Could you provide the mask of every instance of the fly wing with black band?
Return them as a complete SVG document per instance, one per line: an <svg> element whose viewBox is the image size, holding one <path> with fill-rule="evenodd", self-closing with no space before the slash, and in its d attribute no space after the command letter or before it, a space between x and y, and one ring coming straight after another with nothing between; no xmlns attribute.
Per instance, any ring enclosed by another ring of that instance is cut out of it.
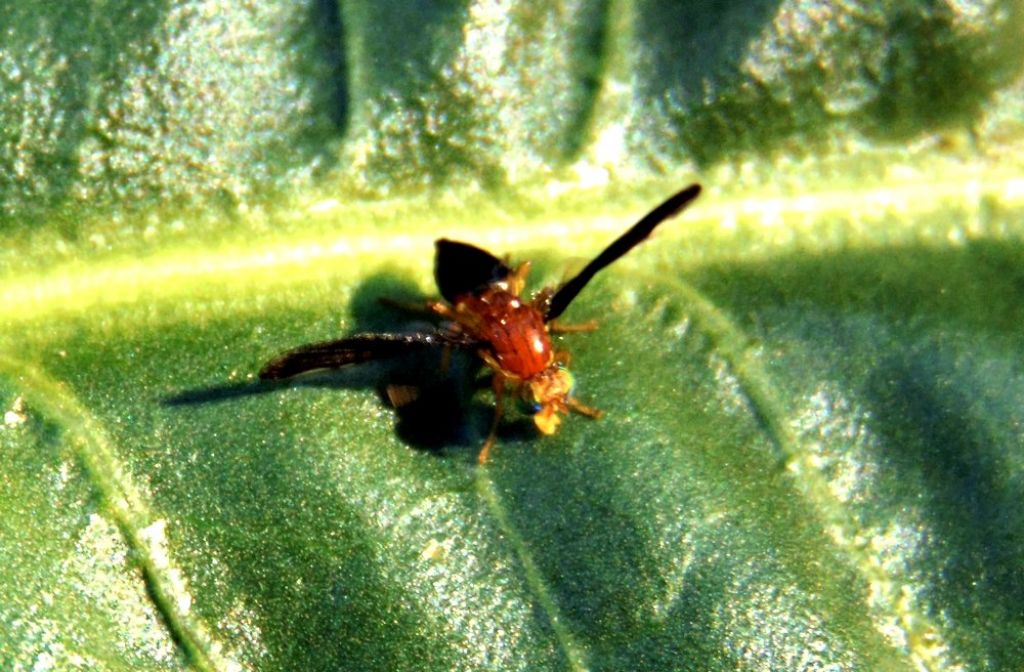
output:
<svg viewBox="0 0 1024 672"><path fill-rule="evenodd" d="M558 318L586 285L598 272L621 257L649 236L656 226L679 213L700 194L701 188L699 184L693 184L675 194L651 211L611 244L595 258L578 274L559 288L551 297L545 316L546 322Z"/></svg>
<svg viewBox="0 0 1024 672"><path fill-rule="evenodd" d="M394 357L423 348L442 347L470 348L479 343L461 334L438 331L437 332L404 334L376 333L359 334L338 340L305 345L285 352L272 359L258 372L261 380L281 380L312 371L326 369L336 369L351 365Z"/></svg>
<svg viewBox="0 0 1024 672"><path fill-rule="evenodd" d="M505 279L513 272L505 263L487 251L466 243L444 239L438 239L435 244L435 280L442 296L450 303L455 303L457 297L478 292L495 283Z"/></svg>

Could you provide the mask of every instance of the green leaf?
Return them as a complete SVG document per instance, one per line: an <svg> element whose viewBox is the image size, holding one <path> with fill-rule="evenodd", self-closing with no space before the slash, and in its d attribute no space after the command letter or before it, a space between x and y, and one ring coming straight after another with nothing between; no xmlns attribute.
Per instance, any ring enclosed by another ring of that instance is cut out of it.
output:
<svg viewBox="0 0 1024 672"><path fill-rule="evenodd" d="M119 669L1015 670L1024 666L1024 491L1022 321L1024 184L1021 168L1021 11L1017 3L703 4L690 3L103 3L60 9L22 2L0 10L0 670ZM355 368L286 385L259 385L254 372L281 349L356 332L410 329L419 321L379 305L380 295L413 301L432 294L432 240L445 235L534 262L534 286L553 285L667 194L698 176L706 191L690 209L596 279L566 313L566 321L599 320L598 332L557 337L571 355L580 400L606 411L601 420L570 416L555 437L538 437L527 417L509 410L490 464L475 464L494 409L490 392L476 389L471 362L456 357L443 375L439 356ZM382 399L387 381L445 381L417 405L397 412Z"/></svg>

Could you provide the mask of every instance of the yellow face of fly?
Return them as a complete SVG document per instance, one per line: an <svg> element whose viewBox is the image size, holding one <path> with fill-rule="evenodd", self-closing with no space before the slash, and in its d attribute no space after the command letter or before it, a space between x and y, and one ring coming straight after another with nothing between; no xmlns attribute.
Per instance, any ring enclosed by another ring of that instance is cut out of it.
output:
<svg viewBox="0 0 1024 672"><path fill-rule="evenodd" d="M545 435L551 435L555 433L560 425L561 419L554 404L549 404L541 408L533 417L534 422L539 431Z"/></svg>
<svg viewBox="0 0 1024 672"><path fill-rule="evenodd" d="M553 366L530 381L525 391L527 400L533 403L538 409L533 416L534 422L540 432L545 435L550 435L556 433L561 421L560 414L568 414L568 407L566 401L574 386L574 378L568 370L559 366Z"/></svg>

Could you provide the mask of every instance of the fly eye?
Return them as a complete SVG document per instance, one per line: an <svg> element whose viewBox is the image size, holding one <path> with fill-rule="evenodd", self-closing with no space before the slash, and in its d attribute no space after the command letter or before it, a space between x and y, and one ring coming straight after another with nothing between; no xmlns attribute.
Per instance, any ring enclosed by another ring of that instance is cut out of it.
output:
<svg viewBox="0 0 1024 672"><path fill-rule="evenodd" d="M559 373L565 388L565 396L569 397L573 396L575 385L575 377L568 369L563 366L559 366Z"/></svg>

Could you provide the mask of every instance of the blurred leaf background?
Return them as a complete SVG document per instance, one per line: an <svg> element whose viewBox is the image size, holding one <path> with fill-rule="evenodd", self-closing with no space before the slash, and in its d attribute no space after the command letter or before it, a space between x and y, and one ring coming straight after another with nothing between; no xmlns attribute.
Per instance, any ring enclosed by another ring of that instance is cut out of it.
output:
<svg viewBox="0 0 1024 672"><path fill-rule="evenodd" d="M0 670L537 670L1019 670L1024 664L1024 382L1021 296L1024 292L1023 7L1015 0L843 2L389 1L1 3L0 19ZM356 331L417 328L416 321L378 306L376 298L430 296L432 240L443 235L536 261L536 284L554 284L662 198L692 180L707 189L691 209L593 283L568 312L569 320L600 319L600 332L566 336L582 399L608 412L600 422L570 417L557 437L539 439L521 416L507 419L491 466L473 465L492 410L466 361L441 378L430 358L373 366L274 388L253 382L260 364L279 350ZM379 387L398 375L438 381L429 404L406 414L387 408Z"/></svg>

